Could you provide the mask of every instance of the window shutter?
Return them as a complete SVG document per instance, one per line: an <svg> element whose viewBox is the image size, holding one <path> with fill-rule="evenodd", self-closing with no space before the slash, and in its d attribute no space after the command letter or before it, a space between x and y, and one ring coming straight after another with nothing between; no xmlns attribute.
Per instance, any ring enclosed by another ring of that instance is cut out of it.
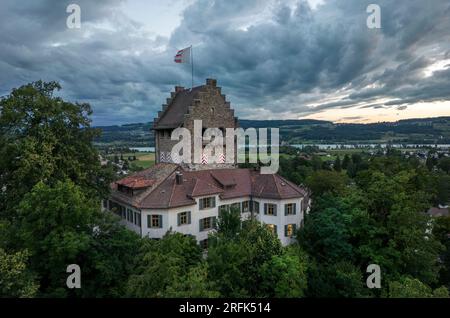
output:
<svg viewBox="0 0 450 318"><path fill-rule="evenodd" d="M147 227L150 228L151 228L151 215L147 215Z"/></svg>
<svg viewBox="0 0 450 318"><path fill-rule="evenodd" d="M177 216L177 225L180 226L181 224L181 213L178 213Z"/></svg>
<svg viewBox="0 0 450 318"><path fill-rule="evenodd" d="M288 214L288 204L285 204L284 207L285 212L285 216L289 215Z"/></svg>
<svg viewBox="0 0 450 318"><path fill-rule="evenodd" d="M274 211L273 215L276 216L277 216L277 205L274 204L273 207L274 208L273 211Z"/></svg>
<svg viewBox="0 0 450 318"><path fill-rule="evenodd" d="M215 197L211 197L211 207L214 208L216 206L215 201Z"/></svg>
<svg viewBox="0 0 450 318"><path fill-rule="evenodd" d="M199 199L199 209L203 209L204 204L204 200L203 199Z"/></svg>
<svg viewBox="0 0 450 318"><path fill-rule="evenodd" d="M190 210L187 214L188 224L191 224L191 213Z"/></svg>
<svg viewBox="0 0 450 318"><path fill-rule="evenodd" d="M159 215L159 228L163 228L163 216L161 215Z"/></svg>
<svg viewBox="0 0 450 318"><path fill-rule="evenodd" d="M259 214L260 210L259 212L259 206L260 208L259 203L260 202L254 202L255 206L255 212Z"/></svg>
<svg viewBox="0 0 450 318"><path fill-rule="evenodd" d="M274 234L277 236L278 235L277 230L277 225L274 225Z"/></svg>
<svg viewBox="0 0 450 318"><path fill-rule="evenodd" d="M217 222L217 218L216 217L212 217L212 228L216 229Z"/></svg>
<svg viewBox="0 0 450 318"><path fill-rule="evenodd" d="M266 203L264 203L264 214L267 215L268 208L268 204Z"/></svg>
<svg viewBox="0 0 450 318"><path fill-rule="evenodd" d="M296 203L294 203L293 206L293 214L296 215L297 214Z"/></svg>
<svg viewBox="0 0 450 318"><path fill-rule="evenodd" d="M294 235L297 229L297 224L293 224L293 231Z"/></svg>
<svg viewBox="0 0 450 318"><path fill-rule="evenodd" d="M200 219L199 222L199 231L203 231L203 221L202 223L203 219Z"/></svg>
<svg viewBox="0 0 450 318"><path fill-rule="evenodd" d="M286 225L284 226L285 230L284 228L285 233L285 237L289 236L288 235L288 225Z"/></svg>

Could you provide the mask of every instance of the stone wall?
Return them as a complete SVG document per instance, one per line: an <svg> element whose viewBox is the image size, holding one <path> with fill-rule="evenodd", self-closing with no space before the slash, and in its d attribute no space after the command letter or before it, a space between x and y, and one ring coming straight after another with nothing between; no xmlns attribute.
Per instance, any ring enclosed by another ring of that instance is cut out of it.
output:
<svg viewBox="0 0 450 318"><path fill-rule="evenodd" d="M238 120L234 115L234 111L219 88L215 79L207 79L206 83L194 98L192 104L188 107L188 111L184 116L183 126L191 131L192 139L194 135L194 120L202 120L203 131L207 128L218 128L223 129L225 143L225 132L226 128L234 128L238 127ZM178 142L170 140L170 131L157 130L155 134L156 155L161 159L161 153L164 157L165 153L170 152L174 144ZM208 164L194 165L186 165L186 168L191 169L231 168L235 165L225 164ZM194 155L194 148L192 142L192 159ZM236 154L236 145L234 145L235 151ZM171 98L175 97L172 94Z"/></svg>

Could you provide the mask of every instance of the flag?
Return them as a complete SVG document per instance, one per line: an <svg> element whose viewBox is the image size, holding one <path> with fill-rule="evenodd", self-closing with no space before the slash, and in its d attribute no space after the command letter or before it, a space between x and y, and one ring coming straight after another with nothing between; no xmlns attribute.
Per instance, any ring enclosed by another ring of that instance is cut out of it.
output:
<svg viewBox="0 0 450 318"><path fill-rule="evenodd" d="M177 63L190 63L191 53L191 47L189 47L178 51L174 58L174 61Z"/></svg>

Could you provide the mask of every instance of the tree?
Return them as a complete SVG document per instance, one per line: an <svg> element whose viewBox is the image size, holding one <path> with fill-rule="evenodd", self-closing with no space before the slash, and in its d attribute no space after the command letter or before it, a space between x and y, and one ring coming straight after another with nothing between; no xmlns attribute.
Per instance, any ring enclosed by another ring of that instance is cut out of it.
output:
<svg viewBox="0 0 450 318"><path fill-rule="evenodd" d="M93 229L95 215L98 211L98 203L89 200L78 186L68 180L64 182L59 182L53 187L40 182L33 188L31 192L25 195L18 208L19 224L17 228L20 245L29 250L31 267L38 274L40 281L40 292L57 296L65 296L67 291L65 288L66 272L67 265L75 263L80 265L78 262L88 250Z"/></svg>
<svg viewBox="0 0 450 318"><path fill-rule="evenodd" d="M296 255L286 253L280 256L276 255L272 256L272 259L264 263L261 269L262 281L260 288L264 297L289 298L294 298L303 297L307 288L306 263L301 261Z"/></svg>
<svg viewBox="0 0 450 318"><path fill-rule="evenodd" d="M180 278L182 277L193 268L201 264L202 258L201 250L196 241L193 237L184 236L184 234L168 232L161 240L157 241L148 239L144 239L140 251L136 256L134 274L129 277L126 288L126 295L129 297L161 297L172 295L177 286L181 285ZM190 284L194 281L198 283L204 273L199 271L188 274L191 282L183 286L184 292L186 293Z"/></svg>
<svg viewBox="0 0 450 318"><path fill-rule="evenodd" d="M350 262L345 260L328 264L315 263L313 262L308 269L308 297L323 297L334 298L343 297L347 298L358 297L366 297L370 296L370 292L365 285L365 281L362 275L362 271Z"/></svg>
<svg viewBox="0 0 450 318"><path fill-rule="evenodd" d="M389 297L392 298L449 298L449 294L447 288L443 287L433 290L428 286L419 280L407 277L403 277L400 281L391 282L389 285Z"/></svg>
<svg viewBox="0 0 450 318"><path fill-rule="evenodd" d="M448 174L450 174L450 157L441 157L443 158L439 159L438 166L440 169L444 171Z"/></svg>
<svg viewBox="0 0 450 318"><path fill-rule="evenodd" d="M450 203L450 175L445 175L441 174L439 175L438 175L436 184L437 188L437 192L436 199L438 204L442 204L444 205L448 203Z"/></svg>
<svg viewBox="0 0 450 318"><path fill-rule="evenodd" d="M443 246L445 246L445 250L441 253L440 257L439 257L444 266L441 269L439 275L439 284L446 285L450 290L450 239L448 234L450 233L450 216L443 216L433 219L433 235L440 241Z"/></svg>
<svg viewBox="0 0 450 318"><path fill-rule="evenodd" d="M351 160L348 154L345 154L342 164L342 168L346 170L348 167L351 161Z"/></svg>
<svg viewBox="0 0 450 318"><path fill-rule="evenodd" d="M336 159L334 163L334 170L338 172L341 172L342 169L341 160L339 156L339 154L336 158Z"/></svg>
<svg viewBox="0 0 450 318"><path fill-rule="evenodd" d="M118 222L118 217L109 213L101 213L95 222L96 224L95 229L90 236L89 244L85 253L76 261L80 264L82 271L82 288L72 290L77 296L84 297L122 297L125 293L127 280L130 275L134 273L136 252L141 247L142 239L135 233L127 229Z"/></svg>
<svg viewBox="0 0 450 318"><path fill-rule="evenodd" d="M29 254L26 250L10 254L7 253L0 247L0 298L7 297L25 297L27 298L35 296L38 286L33 273L27 268L27 262Z"/></svg>
<svg viewBox="0 0 450 318"><path fill-rule="evenodd" d="M208 274L207 265L203 262L198 265L190 268L188 273L182 276L175 280L173 284L168 286L162 294L163 297L176 298L215 298L220 297L220 293L215 289L215 283L208 280Z"/></svg>
<svg viewBox="0 0 450 318"><path fill-rule="evenodd" d="M232 207L229 211L219 211L219 217L217 223L217 230L220 236L227 238L235 238L239 234L242 225L240 211Z"/></svg>
<svg viewBox="0 0 450 318"><path fill-rule="evenodd" d="M98 135L99 131L91 128L89 116L92 112L88 104L73 104L54 96L55 91L61 88L58 83L37 81L14 90L8 95L0 99L0 183L4 190L0 192L0 216L7 218L14 219L17 206L25 194L29 192L38 183L55 184L59 181L71 180L83 189L84 193L90 197L102 198L108 193L111 176L103 171L98 160L98 153L92 145L93 139Z"/></svg>
<svg viewBox="0 0 450 318"><path fill-rule="evenodd" d="M311 190L314 196L316 197L328 192L337 194L342 193L345 188L347 181L346 177L335 171L319 170L314 173L306 180L306 184Z"/></svg>
<svg viewBox="0 0 450 318"><path fill-rule="evenodd" d="M351 235L350 230L352 218L348 213L347 208L342 201L330 195L319 198L317 202L315 202L311 212L305 219L304 227L298 233L298 240L308 253L321 262L333 263L342 259L351 259L353 255L353 248L350 242Z"/></svg>
<svg viewBox="0 0 450 318"><path fill-rule="evenodd" d="M254 220L247 220L242 223L242 230L233 237L229 237L222 236L220 232L212 236L207 258L209 273L208 271L209 279L215 282L218 289L223 297L249 297L259 295L259 287L262 281L261 272L261 266L275 255L281 255L283 250L279 239L264 225Z"/></svg>

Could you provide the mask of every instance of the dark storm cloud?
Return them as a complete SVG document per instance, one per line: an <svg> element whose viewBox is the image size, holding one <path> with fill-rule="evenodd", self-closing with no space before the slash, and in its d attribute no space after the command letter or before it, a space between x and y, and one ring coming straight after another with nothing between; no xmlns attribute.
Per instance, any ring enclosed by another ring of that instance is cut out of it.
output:
<svg viewBox="0 0 450 318"><path fill-rule="evenodd" d="M198 0L183 12L180 26L167 38L148 34L141 25L120 12L120 5L126 1L32 1L25 3L7 0L0 4L0 95L6 94L11 88L33 80L57 80L62 83L64 96L73 100L90 102L94 109L94 119L97 124L151 120L175 84L189 85L189 66L173 64L173 55L177 50L193 43L196 63L196 83L202 83L206 77L215 76L241 117L296 117L333 108L365 107L369 108L402 107L418 102L450 100L450 69L437 70L425 77L424 73L432 64L450 57L450 2L446 0L373 1L357 0L329 0L312 11L306 1L291 2L272 0L224 1ZM66 28L66 6L71 2L77 2L82 8L82 30L70 30ZM366 27L366 6L375 1L382 9L382 30L371 30Z"/></svg>

